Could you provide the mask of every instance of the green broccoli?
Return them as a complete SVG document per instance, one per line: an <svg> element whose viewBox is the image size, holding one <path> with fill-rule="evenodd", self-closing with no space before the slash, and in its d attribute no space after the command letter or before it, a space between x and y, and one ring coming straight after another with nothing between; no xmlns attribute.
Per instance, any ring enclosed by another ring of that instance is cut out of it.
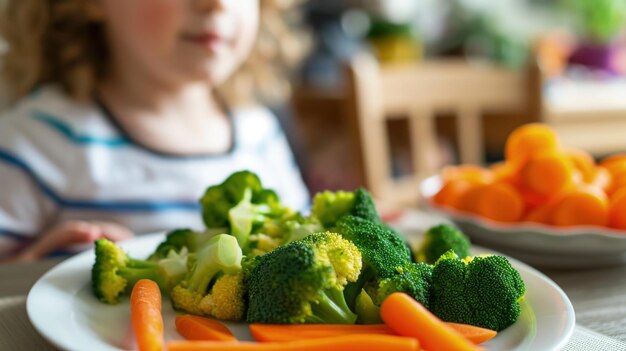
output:
<svg viewBox="0 0 626 351"><path fill-rule="evenodd" d="M178 282L184 278L187 271L187 254L184 249L179 253L171 252L165 257L159 260L152 261L135 259L128 256L121 247L106 239L95 241L95 262L92 268L92 291L99 300L108 304L118 303L122 295L129 292L139 279L149 279L155 281L164 292L170 291Z"/></svg>
<svg viewBox="0 0 626 351"><path fill-rule="evenodd" d="M178 229L170 232L166 235L166 239L160 243L154 253L149 258L151 261L163 259L172 251L178 253L184 248L190 253L196 252L198 248L205 244L210 239L218 234L226 233L227 229L214 228L216 229L209 229L203 232L196 232L189 229Z"/></svg>
<svg viewBox="0 0 626 351"><path fill-rule="evenodd" d="M280 217L289 210L281 205L278 195L272 190L264 189L257 175L248 171L241 171L231 175L221 184L209 187L201 200L205 225L209 228L228 228L231 234L236 237L241 247L245 249L249 236L256 226L261 226L267 217Z"/></svg>
<svg viewBox="0 0 626 351"><path fill-rule="evenodd" d="M411 296L416 300L421 303L428 309L429 304L430 290L432 276L433 266L423 263L415 263L411 262L402 267L398 268L398 273L390 277L379 281L376 291L374 295L376 304L380 306L386 297L395 292L403 292Z"/></svg>
<svg viewBox="0 0 626 351"><path fill-rule="evenodd" d="M262 226L249 236L248 254L252 256L259 256L264 254L290 242L302 239L311 234L324 231L316 217L306 217L298 213L290 213L280 218L273 218L267 219Z"/></svg>
<svg viewBox="0 0 626 351"><path fill-rule="evenodd" d="M207 313L203 311L200 303L205 296L210 292L211 285L223 274L235 274L241 271L242 251L235 237L225 234L221 234L212 238L196 253L189 272L186 276L178 285L173 288L171 295L171 299L174 307L181 310L194 314L202 315Z"/></svg>
<svg viewBox="0 0 626 351"><path fill-rule="evenodd" d="M304 239L292 242L260 257L249 277L249 302L247 321L253 323L293 324L300 323L335 324L353 324L357 316L347 307L343 294L343 288L347 283L356 281L360 273L362 264L360 252L354 244L337 234L325 232L309 235Z"/></svg>
<svg viewBox="0 0 626 351"><path fill-rule="evenodd" d="M350 213L356 217L368 220L373 222L378 223L382 222L372 196L368 191L363 188L360 188L354 191L354 207Z"/></svg>
<svg viewBox="0 0 626 351"><path fill-rule="evenodd" d="M349 215L343 217L337 222L336 231L346 239L351 241L355 244L362 254L363 260L363 271L357 282L349 284L346 288L344 293L347 301L350 308L354 308L357 296L366 285L371 285L378 281L392 276L396 273L398 268L403 266L411 262L411 258L410 251L403 239L394 231L384 224L372 222L368 220Z"/></svg>
<svg viewBox="0 0 626 351"><path fill-rule="evenodd" d="M348 215L339 220L337 223L336 231L346 239L352 241L362 253L364 269L371 269L373 274L377 279L390 277L396 273L398 268L402 267L411 261L410 256L410 252L403 239L394 231L383 224L373 222L353 216Z"/></svg>
<svg viewBox="0 0 626 351"><path fill-rule="evenodd" d="M244 284L244 276L242 271L232 274L226 274L219 277L215 282L209 293L200 300L198 308L203 314L217 319L231 321L240 321L244 319L246 307L245 298L247 290Z"/></svg>
<svg viewBox="0 0 626 351"><path fill-rule="evenodd" d="M426 262L430 264L434 264L440 256L449 250L453 250L459 257L465 257L469 255L470 245L470 241L468 237L459 230L451 225L447 224L443 224L430 228L426 233L420 247L416 250L415 255L418 262Z"/></svg>
<svg viewBox="0 0 626 351"><path fill-rule="evenodd" d="M374 303L372 299L366 291L363 288L356 298L355 308L355 312L358 316L357 321L358 324L381 324L383 323L382 319L380 315L380 307Z"/></svg>
<svg viewBox="0 0 626 351"><path fill-rule="evenodd" d="M490 255L471 257L462 260L451 250L440 257L433 268L430 301L430 311L445 321L468 324L498 331L505 329L516 321L519 317L521 309L520 304L525 294L525 285L518 271L513 268L506 258L500 256Z"/></svg>
<svg viewBox="0 0 626 351"><path fill-rule="evenodd" d="M317 218L325 228L329 229L333 228L339 219L346 215L350 215L378 223L382 221L379 216L371 194L361 187L353 192L347 192L343 191L333 192L328 191L317 193L313 200L312 215Z"/></svg>

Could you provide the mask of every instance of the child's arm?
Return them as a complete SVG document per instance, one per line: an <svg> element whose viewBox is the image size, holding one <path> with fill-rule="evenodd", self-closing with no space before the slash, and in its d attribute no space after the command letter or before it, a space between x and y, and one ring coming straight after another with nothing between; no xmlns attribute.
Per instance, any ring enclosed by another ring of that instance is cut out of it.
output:
<svg viewBox="0 0 626 351"><path fill-rule="evenodd" d="M45 257L55 251L71 247L76 245L89 244L98 239L105 238L115 241L125 240L132 237L133 233L128 229L120 225L108 222L69 221L60 224L46 231L39 236L38 240L31 245L25 248L15 256L8 259L8 261L34 261Z"/></svg>

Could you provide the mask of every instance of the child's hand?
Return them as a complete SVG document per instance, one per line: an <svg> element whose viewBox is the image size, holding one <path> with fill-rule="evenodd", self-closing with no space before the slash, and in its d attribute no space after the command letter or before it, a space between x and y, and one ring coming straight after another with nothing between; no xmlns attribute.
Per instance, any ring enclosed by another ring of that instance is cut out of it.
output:
<svg viewBox="0 0 626 351"><path fill-rule="evenodd" d="M19 253L16 258L17 261L34 261L45 257L56 250L63 249L78 245L93 243L96 239L106 238L115 241L124 240L135 236L130 230L120 225L110 222L84 221L69 221L60 224L43 233L38 240Z"/></svg>

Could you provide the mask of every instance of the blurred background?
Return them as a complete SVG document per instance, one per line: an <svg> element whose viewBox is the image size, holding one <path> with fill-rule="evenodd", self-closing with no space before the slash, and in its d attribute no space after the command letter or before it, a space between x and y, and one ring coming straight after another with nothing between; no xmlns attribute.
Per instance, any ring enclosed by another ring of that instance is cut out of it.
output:
<svg viewBox="0 0 626 351"><path fill-rule="evenodd" d="M502 159L506 137L518 125L539 121L552 125L565 145L586 150L598 158L626 149L626 32L626 0L315 0L304 3L302 10L314 39L312 50L297 75L289 111L283 118L306 181L313 192L323 189L351 189L365 184L378 198L411 201L417 190L417 180L435 173L445 165L464 163L493 163Z"/></svg>
<svg viewBox="0 0 626 351"><path fill-rule="evenodd" d="M448 164L490 164L502 159L505 140L511 131L522 124L539 121L553 126L566 146L583 149L600 158L626 149L626 1L618 0L311 0L302 2L301 13L311 33L312 46L309 54L295 75L292 98L286 106L275 106L285 128L310 191L348 189L366 185L380 200L411 201L416 198L418 180L433 174ZM5 95L0 90L0 109ZM7 49L0 39L0 52Z"/></svg>

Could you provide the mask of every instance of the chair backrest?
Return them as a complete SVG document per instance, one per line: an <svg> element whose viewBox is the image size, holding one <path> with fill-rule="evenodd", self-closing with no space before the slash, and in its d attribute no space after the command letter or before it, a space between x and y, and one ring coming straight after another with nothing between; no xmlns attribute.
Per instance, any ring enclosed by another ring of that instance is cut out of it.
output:
<svg viewBox="0 0 626 351"><path fill-rule="evenodd" d="M380 66L372 56L361 55L354 58L347 67L346 78L347 85L346 110L352 123L353 137L360 148L360 160L367 186L377 198L394 203L414 203L419 197L419 181L438 171L431 161L432 155L437 149L436 115L441 112L453 112L457 118L457 135L461 162L479 164L484 162L482 114L488 110L515 110L527 108L529 83L525 72L518 72L487 65L472 65L460 60L446 60L402 65ZM406 117L408 121L413 173L402 179L394 179L391 170L390 144L386 126L388 120L400 116Z"/></svg>

